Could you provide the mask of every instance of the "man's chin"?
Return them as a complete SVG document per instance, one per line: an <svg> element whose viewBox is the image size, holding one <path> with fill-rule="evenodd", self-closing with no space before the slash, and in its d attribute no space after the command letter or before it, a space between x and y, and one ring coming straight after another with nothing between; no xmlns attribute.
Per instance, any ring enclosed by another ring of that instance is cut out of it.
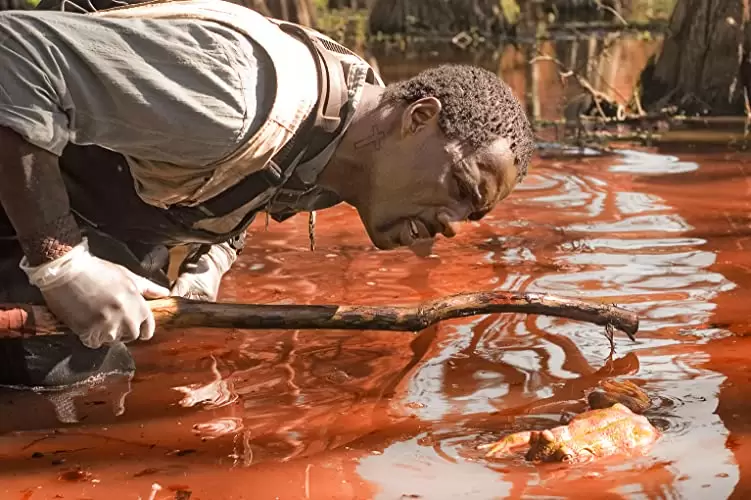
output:
<svg viewBox="0 0 751 500"><path fill-rule="evenodd" d="M434 239L424 239L422 240L418 240L408 247L416 256L424 258L432 255L433 251Z"/></svg>
<svg viewBox="0 0 751 500"><path fill-rule="evenodd" d="M400 241L398 241L398 238L389 238L386 234L379 232L371 232L365 225L366 232L372 244L379 250L391 250L402 246Z"/></svg>
<svg viewBox="0 0 751 500"><path fill-rule="evenodd" d="M405 245L402 241L406 237L403 234L396 237L388 237L386 233L378 233L374 234L369 231L366 224L366 231L373 245L379 250L384 251L393 250L398 248L407 247L416 255L422 257L426 257L432 254L432 249L435 241L434 238L414 240ZM411 240L411 238L406 239Z"/></svg>
<svg viewBox="0 0 751 500"><path fill-rule="evenodd" d="M385 251L401 248L407 248L419 257L427 257L433 253L434 239L425 239L423 240L418 240L409 245L404 245L396 241L390 241L380 242L372 241L374 245L378 250Z"/></svg>
<svg viewBox="0 0 751 500"><path fill-rule="evenodd" d="M371 241L376 248L383 251L392 250L398 248L402 246L399 242L389 241L378 241L372 238L371 237Z"/></svg>

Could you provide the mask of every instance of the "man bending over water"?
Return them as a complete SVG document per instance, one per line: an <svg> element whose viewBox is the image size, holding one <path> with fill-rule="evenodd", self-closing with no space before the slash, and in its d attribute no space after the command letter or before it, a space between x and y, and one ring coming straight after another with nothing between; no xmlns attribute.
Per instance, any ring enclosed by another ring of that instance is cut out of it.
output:
<svg viewBox="0 0 751 500"><path fill-rule="evenodd" d="M0 343L0 356L14 360L0 371L0 383L66 384L85 376L87 370L70 368L76 355L106 358L114 347L127 352L122 343L152 338L155 324L146 300L171 295L216 300L221 277L230 269L242 247L244 231L259 212L281 222L296 213L323 209L345 201L355 207L373 244L380 249L421 246L439 234L452 238L460 221L480 219L509 194L526 173L534 145L533 134L523 108L507 86L492 73L474 66L449 65L427 70L412 79L386 86L364 60L313 30L271 20L241 6L218 0L179 0L136 5L85 14L54 11L12 11L0 13L0 277L0 302L43 302L81 341L37 339ZM190 244L190 254L174 283L167 278L168 249Z"/></svg>

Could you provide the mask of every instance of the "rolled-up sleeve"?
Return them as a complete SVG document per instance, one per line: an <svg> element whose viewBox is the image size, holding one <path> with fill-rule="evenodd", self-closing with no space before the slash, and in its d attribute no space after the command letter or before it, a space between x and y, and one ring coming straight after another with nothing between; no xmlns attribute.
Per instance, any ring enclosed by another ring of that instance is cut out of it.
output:
<svg viewBox="0 0 751 500"><path fill-rule="evenodd" d="M106 19L65 12L1 12L0 17L0 125L13 129L35 145L59 156L67 144L96 145L134 157L196 167L213 163L227 156L262 123L273 95L268 76L270 62L256 45L232 30L211 23L183 20Z"/></svg>

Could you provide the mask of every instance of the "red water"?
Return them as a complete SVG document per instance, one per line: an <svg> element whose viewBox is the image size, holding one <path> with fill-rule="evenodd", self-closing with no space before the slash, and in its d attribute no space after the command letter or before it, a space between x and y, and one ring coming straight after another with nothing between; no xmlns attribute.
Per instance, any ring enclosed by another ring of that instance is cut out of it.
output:
<svg viewBox="0 0 751 500"><path fill-rule="evenodd" d="M641 330L636 343L617 337L615 361L607 363L608 345L600 328L572 321L519 315L487 316L451 321L422 333L196 330L158 333L156 340L135 350L139 370L132 382L118 381L73 399L77 422L60 424L48 399L31 393L4 394L0 444L2 498L169 498L215 499L222 498L274 499L527 498L679 498L743 498L749 487L751 407L749 318L749 183L745 168L751 157L742 154L670 155L653 152L628 152L609 158L538 160L525 183L484 221L468 224L455 240L439 240L433 257L422 260L406 251L374 252L352 209L342 206L319 214L317 251L307 250L307 220L302 217L264 229L262 220L253 225L245 253L224 286L222 300L256 302L403 304L468 290L533 290L621 304L642 314ZM584 467L536 466L515 459L486 463L472 448L513 429L556 424L562 410L580 410L583 391L609 375L641 382L656 400L651 417L665 435L646 456L611 460ZM124 395L124 414L113 411Z"/></svg>
<svg viewBox="0 0 751 500"><path fill-rule="evenodd" d="M613 362L601 328L566 320L517 315L483 316L447 322L422 333L192 330L158 332L155 340L133 349L139 369L133 381L115 380L69 398L18 392L0 393L0 499L308 499L677 498L746 498L751 485L751 342L743 336L750 331L751 247L749 155L738 153L674 153L651 150L600 158L536 159L529 178L500 206L481 222L467 224L455 240L439 240L433 256L422 260L405 250L382 252L373 250L352 208L341 206L318 214L317 251L309 252L305 216L265 228L262 220L253 225L244 255L225 281L221 300L269 303L408 304L457 292L494 289L536 291L621 304L641 314L641 330L636 343L618 335ZM665 435L645 456L613 459L582 467L536 466L517 459L487 462L472 448L512 430L556 425L562 411L581 411L583 393L605 377L619 377L643 384L656 403L649 416ZM562 97L573 90L556 87L559 75L548 66L537 73L541 117L555 116ZM523 97L529 74L521 54L508 50L483 66L496 67ZM628 75L607 70L610 88L636 81L637 63ZM618 57L644 61L655 44L640 51L626 44ZM384 63L380 66L387 80L404 71Z"/></svg>

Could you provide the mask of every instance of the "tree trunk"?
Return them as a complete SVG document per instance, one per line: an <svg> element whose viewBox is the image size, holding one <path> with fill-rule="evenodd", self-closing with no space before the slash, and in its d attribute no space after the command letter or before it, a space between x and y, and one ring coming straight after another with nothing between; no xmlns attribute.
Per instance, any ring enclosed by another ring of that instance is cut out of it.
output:
<svg viewBox="0 0 751 500"><path fill-rule="evenodd" d="M328 9L368 9L374 4L373 0L328 0L327 5Z"/></svg>
<svg viewBox="0 0 751 500"><path fill-rule="evenodd" d="M630 4L630 0L544 0L543 5L544 11L554 15L554 23L583 22L613 22L617 20L616 14L622 16Z"/></svg>
<svg viewBox="0 0 751 500"><path fill-rule="evenodd" d="M315 10L312 0L229 0L254 10L266 16L284 20L310 27L314 26L315 20Z"/></svg>
<svg viewBox="0 0 751 500"><path fill-rule="evenodd" d="M498 0L375 0L369 19L369 28L371 33L397 34L424 33L454 35L474 28L484 34L504 34L511 28L511 24L506 18Z"/></svg>
<svg viewBox="0 0 751 500"><path fill-rule="evenodd" d="M731 115L744 113L744 96L748 83L748 60L749 38L746 28L748 24L748 0L678 0L670 19L668 32L661 51L648 63L641 76L641 88L642 104L646 111L657 113L665 110L689 114Z"/></svg>

